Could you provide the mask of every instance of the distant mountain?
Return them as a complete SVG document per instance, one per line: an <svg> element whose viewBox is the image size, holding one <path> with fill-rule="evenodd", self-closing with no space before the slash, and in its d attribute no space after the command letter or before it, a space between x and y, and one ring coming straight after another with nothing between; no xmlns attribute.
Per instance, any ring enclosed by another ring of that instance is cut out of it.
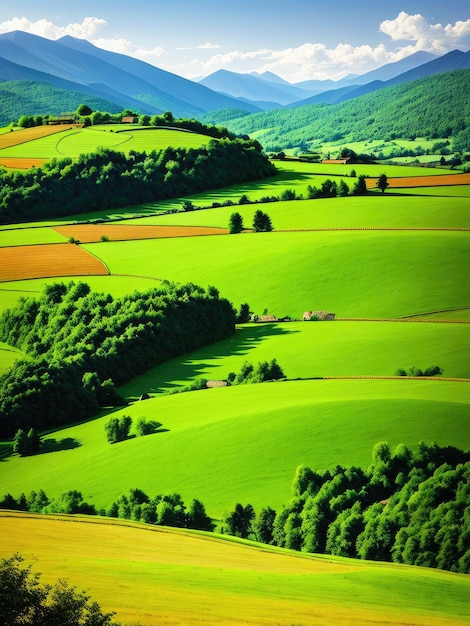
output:
<svg viewBox="0 0 470 626"><path fill-rule="evenodd" d="M428 52L418 52L397 62L388 64L363 75L350 75L338 81L328 80L311 80L295 83L291 83L271 72L242 74L225 70L219 70L204 78L199 80L200 83L218 92L235 97L240 97L256 103L261 108L266 109L266 104L261 104L262 101L271 101L278 104L294 106L300 102L311 103L318 102L335 103L359 86L376 81L385 81L428 61L436 57ZM322 94L318 99L311 97Z"/></svg>
<svg viewBox="0 0 470 626"><path fill-rule="evenodd" d="M406 66L405 59L396 63L387 65L365 75L373 80L360 84L357 83L348 89L343 86L336 89L327 91L289 105L291 107L322 103L337 104L389 86L408 82L443 72L470 68L470 51L465 53L455 50L440 57L435 57L426 53L416 53L412 61L420 60L429 56L433 57L432 60L395 75L388 80L378 79L377 76L387 76Z"/></svg>
<svg viewBox="0 0 470 626"><path fill-rule="evenodd" d="M252 74L242 74L221 69L199 81L203 85L211 89L234 97L247 99L255 103L259 101L271 101L278 104L288 104L304 98L308 96L309 92L283 81L278 77L278 81L272 80L275 75L269 74L267 78Z"/></svg>
<svg viewBox="0 0 470 626"><path fill-rule="evenodd" d="M9 62L23 68L24 75L16 68L16 80L31 79L31 69L41 72L40 82L51 84L51 76L98 91L114 101L117 98L131 108L139 108L141 112L161 113L168 110L179 116L194 116L209 110L239 107L253 113L259 109L255 105L241 102L230 97L217 93L202 85L175 75L133 58L100 49L87 41L66 36L59 40L53 41L20 31L0 34L0 77L6 73L5 64Z"/></svg>

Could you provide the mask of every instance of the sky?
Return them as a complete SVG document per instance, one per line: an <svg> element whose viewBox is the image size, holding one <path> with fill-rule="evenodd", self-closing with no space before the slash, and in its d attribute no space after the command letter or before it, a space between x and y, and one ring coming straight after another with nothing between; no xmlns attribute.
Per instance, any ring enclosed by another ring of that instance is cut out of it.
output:
<svg viewBox="0 0 470 626"><path fill-rule="evenodd" d="M466 0L291 0L146 0L19 0L15 2L3 2L0 11L0 33L22 30L54 40L66 35L86 39L98 47L132 56L178 75L195 80L221 69L242 73L270 71L292 83L313 79L339 79L349 74L361 74L424 49L439 56L453 49L470 50L470 3Z"/></svg>

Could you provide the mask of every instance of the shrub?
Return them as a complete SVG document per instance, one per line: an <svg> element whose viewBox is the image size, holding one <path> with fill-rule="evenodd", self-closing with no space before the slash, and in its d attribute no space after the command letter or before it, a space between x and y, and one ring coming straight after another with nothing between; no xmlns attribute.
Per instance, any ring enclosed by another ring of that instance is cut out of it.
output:
<svg viewBox="0 0 470 626"><path fill-rule="evenodd" d="M144 416L139 417L136 423L136 430L139 436L143 436L156 433L155 432L163 425L159 422L154 420L147 420Z"/></svg>
<svg viewBox="0 0 470 626"><path fill-rule="evenodd" d="M109 443L116 443L124 440L128 438L131 425L132 425L132 418L129 416L122 416L122 419L116 418L111 418L105 425L105 430L107 438Z"/></svg>

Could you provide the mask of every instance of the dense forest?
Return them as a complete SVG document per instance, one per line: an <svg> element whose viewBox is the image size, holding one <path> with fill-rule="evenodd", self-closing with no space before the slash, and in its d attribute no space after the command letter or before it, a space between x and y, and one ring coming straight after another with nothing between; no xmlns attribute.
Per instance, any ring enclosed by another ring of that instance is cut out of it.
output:
<svg viewBox="0 0 470 626"><path fill-rule="evenodd" d="M239 504L223 521L222 530L227 533L305 552L322 553L355 558L398 562L450 570L455 572L470 573L470 453L451 447L441 447L421 442L413 449L400 444L393 453L388 443L380 442L374 447L371 467L367 468L337 466L333 470L314 471L303 465L298 467L293 482L294 497L290 503L277 513L269 507L263 509L256 515L252 506Z"/></svg>
<svg viewBox="0 0 470 626"><path fill-rule="evenodd" d="M27 355L0 377L0 437L12 437L19 428L27 432L32 427L39 430L77 421L96 413L103 406L118 405L122 402L114 388L172 357L187 353L231 335L235 328L235 311L227 300L220 298L217 289L209 286L206 290L193 284L177 285L168 283L144 293L135 292L118 299L101 293L91 292L87 283L57 283L47 286L39 298L22 298L17 306L4 312L0 318L0 340L19 348Z"/></svg>
<svg viewBox="0 0 470 626"><path fill-rule="evenodd" d="M241 139L208 139L208 146L197 149L169 148L149 153L131 151L128 155L103 148L91 154L83 154L76 158L54 159L40 167L22 171L10 171L0 169L0 223L10 223L71 215L82 212L93 212L181 196L252 180L262 179L275 174L276 170L262 151L261 145L256 141Z"/></svg>
<svg viewBox="0 0 470 626"><path fill-rule="evenodd" d="M395 86L390 86L336 105L318 104L278 109L244 116L236 120L228 116L225 120L221 114L206 114L203 119L209 122L223 123L233 132L240 134L256 133L266 150L275 151L296 147L315 149L316 144L342 140L351 142L369 140L389 140L397 137L411 139L418 137L439 138L452 138L453 149L459 151L470 150L470 106L467 96L470 90L470 70L459 70L435 75Z"/></svg>

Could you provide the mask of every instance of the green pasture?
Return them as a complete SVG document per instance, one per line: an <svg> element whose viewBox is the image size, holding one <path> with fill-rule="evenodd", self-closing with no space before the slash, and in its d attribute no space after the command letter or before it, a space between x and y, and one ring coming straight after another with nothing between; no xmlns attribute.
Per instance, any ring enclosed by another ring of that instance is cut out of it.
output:
<svg viewBox="0 0 470 626"><path fill-rule="evenodd" d="M99 507L107 507L120 494L138 486L150 495L179 492L188 503L193 498L201 498L211 516L218 518L238 502L250 503L256 508L268 505L276 509L291 498L290 486L297 466L302 462L314 469L329 468L337 464L369 466L372 448L379 441L388 441L393 447L400 443L415 446L420 440L467 449L470 445L470 386L463 382L400 380L315 380L257 384L165 395L127 406L112 415L129 415L135 420L142 416L160 421L164 430L154 435L134 438L114 445L107 443L104 426L110 415L57 431L45 437L45 453L25 458L12 456L2 461L2 490L15 496L42 488L50 497L74 488L81 491L85 498Z"/></svg>
<svg viewBox="0 0 470 626"><path fill-rule="evenodd" d="M37 244L62 243L67 240L51 228L45 227L17 228L9 226L11 228L0 230L0 247L11 246L17 246Z"/></svg>
<svg viewBox="0 0 470 626"><path fill-rule="evenodd" d="M297 319L306 310L327 310L335 312L338 317L395 317L469 306L468 290L470 253L466 233L447 231L369 231L363 232L337 231L333 232L288 232L254 233L209 237L87 244L83 247L106 263L112 273L143 275L179 282L193 282L204 286L213 285L237 307L244 302L249 303L252 311L260 314L265 310L278 317L288 315Z"/></svg>
<svg viewBox="0 0 470 626"><path fill-rule="evenodd" d="M21 351L3 342L0 342L0 373L5 371L12 366L15 361L20 357L24 356Z"/></svg>
<svg viewBox="0 0 470 626"><path fill-rule="evenodd" d="M416 626L461 626L467 622L467 599L470 587L468 576L432 569L303 554L215 535L146 526L130 522L63 516L45 517L7 512L0 514L0 529L5 540L0 547L0 557L9 557L20 545L27 564L33 564L33 572L42 572L41 582L54 583L59 578L66 578L80 589L86 585L87 592L107 611L115 611L118 623L171 624L225 626L236 624L274 626L293 624L300 626L353 625L369 626L385 622L393 626L412 624Z"/></svg>
<svg viewBox="0 0 470 626"><path fill-rule="evenodd" d="M163 214L137 218L125 222L137 224L209 226L227 227L231 213L236 212L241 213L245 228L251 228L255 211L259 209L269 214L275 230L321 228L470 228L470 212L468 208L468 199L456 196L447 198L444 207L442 197L404 196L381 194L362 197L352 196L345 198L335 198L311 200L300 200L224 207L171 214Z"/></svg>
<svg viewBox="0 0 470 626"><path fill-rule="evenodd" d="M184 131L161 128L143 129L133 129L126 125L124 130L110 126L87 127L80 129L75 128L18 145L6 148L0 150L0 155L6 157L53 158L66 157L75 157L83 153L94 152L99 146L127 153L131 150L148 152L164 149L170 146L189 148L198 148L207 144L213 138L201 134Z"/></svg>
<svg viewBox="0 0 470 626"><path fill-rule="evenodd" d="M238 373L245 361L255 364L276 358L288 379L334 376L393 376L398 368L408 369L414 366L424 369L431 365L439 365L444 371L444 377L470 378L470 359L467 348L470 341L470 324L456 324L411 322L302 322L246 324L238 327L233 337L199 350L184 357L174 359L147 372L120 388L120 394L129 399L135 399L146 393L157 393L190 383L197 377L225 380L230 372Z"/></svg>
<svg viewBox="0 0 470 626"><path fill-rule="evenodd" d="M401 196L399 197L412 196L416 197L426 196L427 202L434 198L437 203L440 203L441 210L446 211L448 208L453 206L452 200L455 198L464 198L467 205L470 197L470 185L451 185L447 186L420 187L408 188L388 188L386 194L391 194Z"/></svg>

